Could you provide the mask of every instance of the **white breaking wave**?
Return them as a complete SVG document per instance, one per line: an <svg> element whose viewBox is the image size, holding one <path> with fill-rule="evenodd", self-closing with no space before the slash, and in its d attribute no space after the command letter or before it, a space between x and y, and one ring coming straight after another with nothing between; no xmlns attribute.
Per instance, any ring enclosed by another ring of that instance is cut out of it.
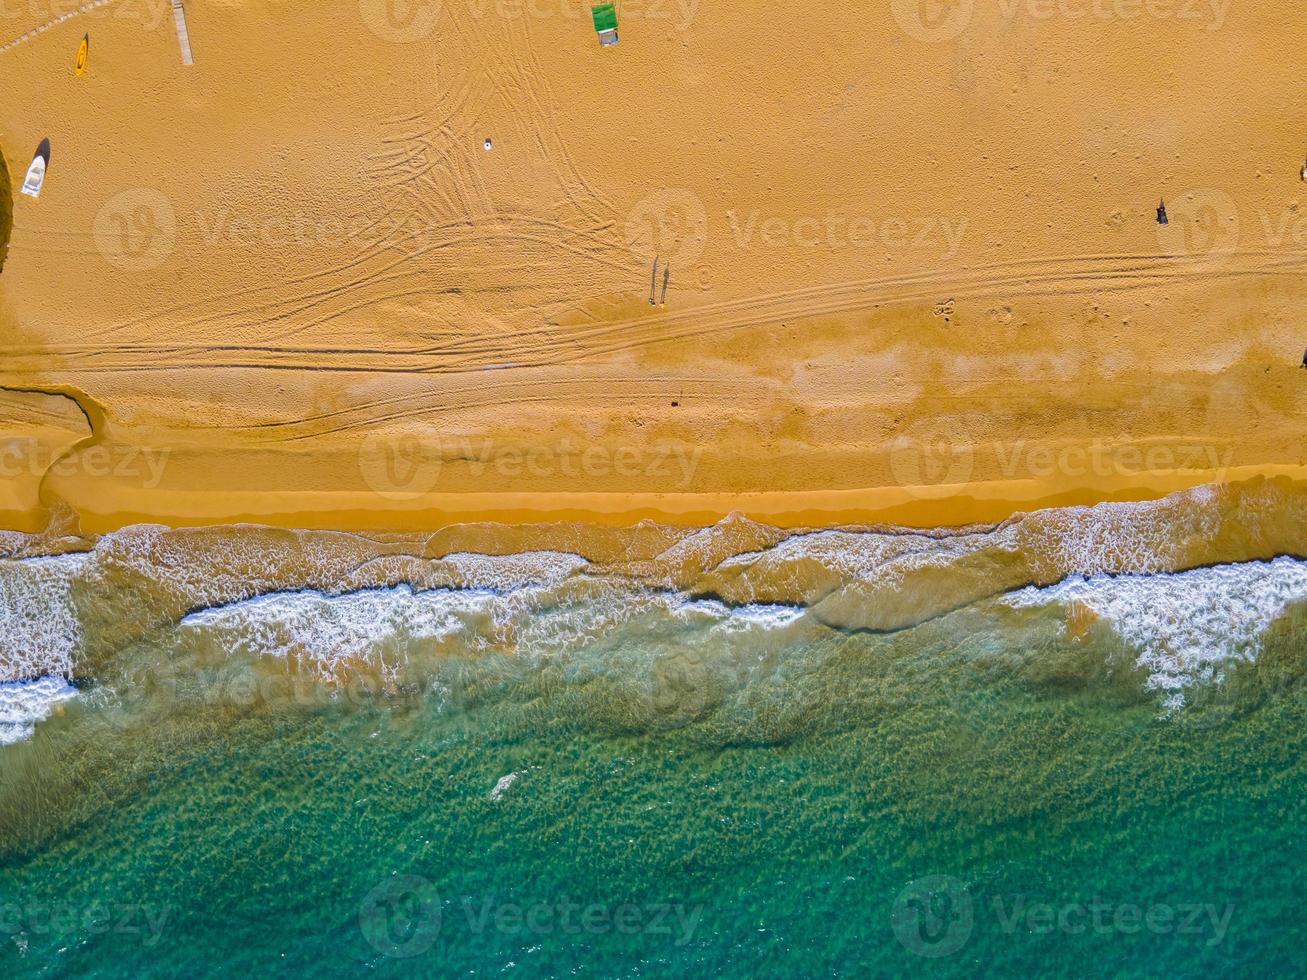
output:
<svg viewBox="0 0 1307 980"><path fill-rule="evenodd" d="M18 560L0 560L0 682L27 680L48 676L71 678L81 633L71 594L72 581L85 568L88 558L83 554Z"/></svg>
<svg viewBox="0 0 1307 980"><path fill-rule="evenodd" d="M1033 534L1021 543L1037 554L1046 554L1060 574L1133 573L1161 572L1182 562L1188 541L1211 539L1219 529L1221 520L1216 506L1217 494L1215 487L1205 485L1171 494L1161 500L1136 502L1110 502L1037 511L1032 515Z"/></svg>
<svg viewBox="0 0 1307 980"><path fill-rule="evenodd" d="M1110 622L1120 636L1139 650L1138 663L1149 672L1148 687L1167 693L1166 705L1174 709L1184 704L1183 688L1197 681L1219 679L1222 668L1231 661L1255 659L1261 634L1293 602L1307 598L1307 562L1281 557L1273 561L1218 566L1171 574L1076 577L1047 588L1029 587L1005 596L1002 603L1015 608L1078 603Z"/></svg>
<svg viewBox="0 0 1307 980"><path fill-rule="evenodd" d="M795 534L764 550L738 553L722 561L717 569L757 572L769 583L787 583L803 562L814 562L846 583L863 582L894 589L906 574L924 568L943 568L984 550L1024 555L1040 569L1063 575L1128 572L1149 573L1163 570L1183 560L1183 549L1189 540L1210 538L1219 527L1213 487L1199 487L1153 501L1123 502L1041 510L993 528L944 533L895 531L825 530Z"/></svg>
<svg viewBox="0 0 1307 980"><path fill-rule="evenodd" d="M525 552L505 555L491 555L472 553L451 553L438 560L437 564L446 566L457 575L455 584L465 588L471 587L489 589L502 593L528 588L555 585L588 567L590 563L579 555L562 552Z"/></svg>
<svg viewBox="0 0 1307 980"><path fill-rule="evenodd" d="M757 605L732 608L716 601L689 600L684 594L656 592L621 583L585 579L560 590L539 585L503 594L485 589L418 591L407 585L335 595L307 591L267 595L189 614L180 623L184 629L202 631L206 639L223 649L257 657L282 657L314 665L323 676L336 677L340 668L365 663L384 668L399 667L414 643L427 653L479 653L498 648L531 658L568 654L611 639L624 626L655 630L691 622L703 629L735 633L779 630L798 622L806 612L798 607ZM586 588L578 595L568 590L578 584Z"/></svg>
<svg viewBox="0 0 1307 980"><path fill-rule="evenodd" d="M0 745L12 744L30 737L34 734L36 724L48 717L57 705L76 696L77 691L62 678L47 677L32 681L9 683L0 683Z"/></svg>
<svg viewBox="0 0 1307 980"><path fill-rule="evenodd" d="M733 608L715 600L686 601L671 610L683 616L687 614L699 614L715 621L715 625L729 632L738 632L754 628L767 630L782 629L794 624L804 617L807 610L799 607L759 604L751 604Z"/></svg>
<svg viewBox="0 0 1307 980"><path fill-rule="evenodd" d="M467 614L487 612L497 596L489 591L436 591L416 593L407 585L389 589L372 589L333 597L315 591L268 595L187 615L180 624L189 629L205 628L216 641L251 656L275 656L312 662L325 676L334 676L339 667L351 661L384 662L382 644L393 646L397 640L440 642L465 629Z"/></svg>

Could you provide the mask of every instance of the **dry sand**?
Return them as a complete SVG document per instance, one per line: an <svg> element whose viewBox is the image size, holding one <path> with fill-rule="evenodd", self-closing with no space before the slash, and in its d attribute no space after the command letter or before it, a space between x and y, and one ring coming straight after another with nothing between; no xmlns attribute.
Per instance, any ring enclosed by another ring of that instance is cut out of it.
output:
<svg viewBox="0 0 1307 980"><path fill-rule="evenodd" d="M558 0L397 1L188 0L194 66L182 67L170 8L161 0L120 0L67 19L0 53L0 141L15 196L12 240L0 281L0 524L32 529L61 498L95 531L139 521L416 528L476 519L709 522L731 510L783 525L879 520L922 525L992 520L1032 506L1149 497L1201 482L1307 474L1302 419L1307 402L1307 214L1300 172L1307 145L1300 67L1307 26L1291 5L1153 0L960 1L940 24L900 0L838 6L649 0L621 5L620 45L601 51L584 5ZM0 7L0 45L74 9L48 0L9 0ZM51 167L39 202L16 193L41 138L52 140ZM649 304L654 257L671 263L666 303ZM71 69L83 33L92 36L87 74ZM1159 228L1153 210L1164 195L1171 223Z"/></svg>

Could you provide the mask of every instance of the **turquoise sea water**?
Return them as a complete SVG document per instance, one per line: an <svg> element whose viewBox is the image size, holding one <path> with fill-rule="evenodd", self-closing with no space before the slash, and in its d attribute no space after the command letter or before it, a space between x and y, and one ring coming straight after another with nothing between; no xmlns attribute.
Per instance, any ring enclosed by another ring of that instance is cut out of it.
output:
<svg viewBox="0 0 1307 980"><path fill-rule="evenodd" d="M576 571L520 589L427 591L408 586L329 594L299 589L177 617L162 594L75 568L69 593L77 621L78 694L0 752L0 971L5 977L344 976L553 976L1300 975L1307 970L1302 861L1307 854L1307 606L1295 598L1300 565L1287 560L1193 575L1081 580L1077 613L1056 589L982 599L899 631L836 628L798 607L727 605L629 583L569 588ZM1182 653L1196 618L1239 591L1282 598L1248 636L1222 670L1167 687L1147 650ZM1148 608L1173 603L1155 624L1114 622L1120 605L1143 588Z"/></svg>

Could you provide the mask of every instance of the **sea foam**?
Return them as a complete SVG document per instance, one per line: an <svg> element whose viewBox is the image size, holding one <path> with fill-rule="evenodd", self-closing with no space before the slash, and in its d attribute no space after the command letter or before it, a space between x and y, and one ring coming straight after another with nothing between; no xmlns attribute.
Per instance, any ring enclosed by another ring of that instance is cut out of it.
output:
<svg viewBox="0 0 1307 980"><path fill-rule="evenodd" d="M76 696L77 691L62 678L47 677L31 681L0 683L0 745L10 744L31 737L35 730L36 724L48 717L57 705Z"/></svg>
<svg viewBox="0 0 1307 980"><path fill-rule="evenodd" d="M81 555L0 561L0 682L30 680L46 676L72 677L76 653L80 638L80 626L72 598L73 580L86 566L88 559Z"/></svg>
<svg viewBox="0 0 1307 980"><path fill-rule="evenodd" d="M1225 664L1256 657L1262 632L1292 603L1307 598L1307 562L1284 557L1268 562L1248 562L1168 574L1074 577L1047 588L1027 587L1005 597L1001 602L1015 608L1078 603L1110 622L1121 637L1139 650L1138 663L1149 672L1148 687L1165 692L1168 708L1184 705L1183 688L1200 680L1218 679Z"/></svg>

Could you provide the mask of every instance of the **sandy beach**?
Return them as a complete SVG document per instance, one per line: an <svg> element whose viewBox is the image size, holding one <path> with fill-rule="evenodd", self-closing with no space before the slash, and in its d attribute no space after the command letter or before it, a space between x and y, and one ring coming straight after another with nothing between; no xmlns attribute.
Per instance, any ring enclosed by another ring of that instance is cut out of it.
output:
<svg viewBox="0 0 1307 980"><path fill-rule="evenodd" d="M1307 478L1301 419L1307 403L1307 213L1302 213L1306 120L1297 65L1307 29L1271 4L960 4L940 21L903 2L851 5L818 20L806 8L689 0L621 5L620 44L601 50L585 6L553 0L393 5L374 0L328 5L199 0L185 4L194 65L183 66L171 8L160 0L121 0L88 9L23 0L0 17L0 141L13 193L13 235L0 278L0 524L35 531L63 501L89 533L145 521L187 525L248 521L298 527L425 529L466 521L708 524L733 511L783 526L875 521L924 526L998 520L1019 509L1147 498L1209 482ZM17 193L32 152L47 137L53 156L39 200ZM84 34L91 46L85 75L72 68Z"/></svg>

